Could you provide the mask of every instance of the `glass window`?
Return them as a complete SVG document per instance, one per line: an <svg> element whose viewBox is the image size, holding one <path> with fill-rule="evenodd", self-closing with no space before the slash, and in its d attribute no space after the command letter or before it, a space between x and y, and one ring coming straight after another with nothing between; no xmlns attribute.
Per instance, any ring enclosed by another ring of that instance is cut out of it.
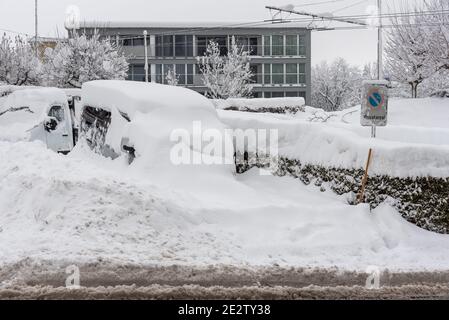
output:
<svg viewBox="0 0 449 320"><path fill-rule="evenodd" d="M191 57L193 57L193 36L191 35L187 35L186 38L186 56Z"/></svg>
<svg viewBox="0 0 449 320"><path fill-rule="evenodd" d="M134 38L133 41L133 46L144 46L144 38L142 37L138 37L140 38Z"/></svg>
<svg viewBox="0 0 449 320"><path fill-rule="evenodd" d="M271 54L271 37L269 36L264 36L264 55L266 56L270 56Z"/></svg>
<svg viewBox="0 0 449 320"><path fill-rule="evenodd" d="M299 64L299 83L301 84L305 84L306 82L306 66L303 62L303 64Z"/></svg>
<svg viewBox="0 0 449 320"><path fill-rule="evenodd" d="M271 92L264 92L264 98L271 98L272 97Z"/></svg>
<svg viewBox="0 0 449 320"><path fill-rule="evenodd" d="M249 50L251 55L258 55L258 39L256 37L252 37L249 39L249 43L250 47Z"/></svg>
<svg viewBox="0 0 449 320"><path fill-rule="evenodd" d="M166 78L168 73L174 71L174 68L173 64L164 64L163 67L163 79L162 79L164 84L168 83L167 82Z"/></svg>
<svg viewBox="0 0 449 320"><path fill-rule="evenodd" d="M186 55L186 36L182 35L176 35L175 38L175 56L178 57L185 57Z"/></svg>
<svg viewBox="0 0 449 320"><path fill-rule="evenodd" d="M298 54L298 48L297 39L297 35L287 35L286 38L286 55L293 56L299 55Z"/></svg>
<svg viewBox="0 0 449 320"><path fill-rule="evenodd" d="M251 81L253 83L259 83L258 80L258 65L250 65L250 70L252 74Z"/></svg>
<svg viewBox="0 0 449 320"><path fill-rule="evenodd" d="M206 52L206 49L208 44L207 37L197 37L198 55L200 56L204 56Z"/></svg>
<svg viewBox="0 0 449 320"><path fill-rule="evenodd" d="M286 92L286 97L298 97L299 95L299 93L297 92Z"/></svg>
<svg viewBox="0 0 449 320"><path fill-rule="evenodd" d="M157 64L156 67L156 82L159 83L163 83L162 78L163 74L162 70L162 66L161 64Z"/></svg>
<svg viewBox="0 0 449 320"><path fill-rule="evenodd" d="M297 84L298 82L298 65L296 64L286 64L286 83L289 84Z"/></svg>
<svg viewBox="0 0 449 320"><path fill-rule="evenodd" d="M280 56L284 55L284 37L281 35L273 35L272 38L272 55L275 56Z"/></svg>
<svg viewBox="0 0 449 320"><path fill-rule="evenodd" d="M48 116L51 117L55 118L58 122L60 122L64 121L64 111L62 107L60 106L53 106L49 111Z"/></svg>
<svg viewBox="0 0 449 320"><path fill-rule="evenodd" d="M145 81L145 72L144 65L133 65L133 75L132 80L137 81Z"/></svg>
<svg viewBox="0 0 449 320"><path fill-rule="evenodd" d="M193 85L194 83L194 74L193 76L194 65L192 64L187 64L187 84L189 84Z"/></svg>
<svg viewBox="0 0 449 320"><path fill-rule="evenodd" d="M283 98L284 96L284 92L272 92L272 98Z"/></svg>
<svg viewBox="0 0 449 320"><path fill-rule="evenodd" d="M123 40L123 46L132 46L132 39L128 38L124 39Z"/></svg>
<svg viewBox="0 0 449 320"><path fill-rule="evenodd" d="M264 84L271 84L271 65L269 64L265 64L264 67Z"/></svg>
<svg viewBox="0 0 449 320"><path fill-rule="evenodd" d="M155 43L156 49L156 56L158 57L162 57L163 55L163 40L162 36L156 36L155 39L156 45Z"/></svg>
<svg viewBox="0 0 449 320"><path fill-rule="evenodd" d="M167 36L163 36L163 56L165 57L169 57L173 56L173 36L171 35Z"/></svg>
<svg viewBox="0 0 449 320"><path fill-rule="evenodd" d="M180 85L185 85L186 83L186 73L185 68L186 68L185 64L176 64L176 76Z"/></svg>
<svg viewBox="0 0 449 320"><path fill-rule="evenodd" d="M275 84L283 84L284 82L284 65L282 64L272 64L272 83Z"/></svg>
<svg viewBox="0 0 449 320"><path fill-rule="evenodd" d="M305 56L306 54L306 39L304 35L300 35L299 38L299 55L301 55Z"/></svg>

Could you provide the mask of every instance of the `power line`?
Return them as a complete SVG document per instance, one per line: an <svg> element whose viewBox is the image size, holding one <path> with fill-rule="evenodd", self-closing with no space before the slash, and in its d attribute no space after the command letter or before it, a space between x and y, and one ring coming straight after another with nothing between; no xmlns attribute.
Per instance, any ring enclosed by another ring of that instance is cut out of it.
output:
<svg viewBox="0 0 449 320"><path fill-rule="evenodd" d="M346 1L348 0L333 0L331 1L325 1L319 2L309 3L298 5L294 5L295 9L297 7L303 7L319 5L324 4L336 3Z"/></svg>
<svg viewBox="0 0 449 320"><path fill-rule="evenodd" d="M363 1L358 1L358 2L344 7L333 11L331 12L334 13L339 12L356 6L361 4L369 0L361 0Z"/></svg>

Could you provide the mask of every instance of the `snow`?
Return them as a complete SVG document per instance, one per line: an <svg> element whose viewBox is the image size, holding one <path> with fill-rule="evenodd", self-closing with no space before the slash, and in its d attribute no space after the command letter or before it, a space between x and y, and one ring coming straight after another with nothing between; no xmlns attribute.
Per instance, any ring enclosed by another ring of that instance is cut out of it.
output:
<svg viewBox="0 0 449 320"><path fill-rule="evenodd" d="M83 103L126 111L131 118L128 134L143 153L131 166L122 158L112 160L93 154L82 141L68 156L57 155L39 142L0 142L0 266L29 261L79 265L103 261L121 265L156 266L184 265L193 266L229 265L255 268L267 266L322 268L365 271L369 265L391 270L447 270L449 265L449 236L431 233L405 221L387 202L372 211L366 205L348 206L346 196L338 196L330 191L322 192L312 185L306 186L297 179L260 174L258 168L241 175L234 175L226 166L186 165L177 167L167 164L167 153L171 145L166 134L173 128L190 128L193 120L203 120L205 127L225 128L221 121L231 127L250 128L279 128L281 154L300 157L301 161L325 165L364 166L368 146L374 146L373 172L395 175L448 175L449 144L440 134L449 129L444 119L449 112L444 99L431 99L407 101L391 101L391 125L379 129L380 138L372 141L364 130L358 132L359 115L340 112L327 123L312 123L306 120L316 111L310 108L296 117L228 111L215 111L210 101L183 89L144 84L130 84L115 82L101 82L87 83ZM420 120L414 120L416 115L401 116L408 109L420 115ZM413 137L413 124L424 138ZM410 129L403 138L398 133L407 125ZM437 119L422 108L440 112Z"/></svg>
<svg viewBox="0 0 449 320"><path fill-rule="evenodd" d="M240 128L279 129L279 155L299 160L304 164L310 164L349 169L355 168L360 169L364 168L369 148L373 148L373 159L370 173L382 175L384 174L396 177L417 177L428 176L449 178L449 102L445 99L427 98L429 99L390 100L388 126L377 129L378 135L376 139L370 139L370 128L364 128L360 126L360 106L339 112L327 113L321 110L307 107L305 113L299 112L295 118L284 116L277 116L237 112L219 111L220 117L227 125L233 128ZM317 112L326 115L335 115L325 123L309 121Z"/></svg>
<svg viewBox="0 0 449 320"><path fill-rule="evenodd" d="M323 193L294 179L259 175L256 169L236 178L211 180L200 189L174 184L167 187L137 176L124 163L102 159L78 146L74 153L66 157L51 152L38 142L0 143L0 260L2 264L15 263L26 258L31 260L81 264L102 260L117 264L206 266L210 265L259 266L288 266L334 268L364 271L369 264L392 270L446 270L449 262L449 236L430 233L406 222L386 203L371 213L367 206L348 206L344 198L328 192Z"/></svg>

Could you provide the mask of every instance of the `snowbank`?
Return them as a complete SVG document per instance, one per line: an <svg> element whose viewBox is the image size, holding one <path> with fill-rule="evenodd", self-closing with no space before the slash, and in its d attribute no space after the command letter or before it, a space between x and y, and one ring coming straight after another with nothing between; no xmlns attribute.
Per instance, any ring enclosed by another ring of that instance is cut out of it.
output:
<svg viewBox="0 0 449 320"><path fill-rule="evenodd" d="M132 177L123 163L91 158L80 152L65 157L52 152L39 143L0 143L0 265L33 262L39 265L48 263L63 270L67 265L108 262L118 265L155 266L187 265L194 266L227 265L253 267L262 266L339 268L345 270L366 270L367 266L374 265L391 270L446 270L449 263L449 237L428 232L406 222L387 204L371 212L367 206L348 206L345 199L329 192L321 193L288 177L282 179L270 176L261 176L255 169L231 181L221 191L214 190L214 179L201 186L201 193L194 188L176 191L141 177Z"/></svg>

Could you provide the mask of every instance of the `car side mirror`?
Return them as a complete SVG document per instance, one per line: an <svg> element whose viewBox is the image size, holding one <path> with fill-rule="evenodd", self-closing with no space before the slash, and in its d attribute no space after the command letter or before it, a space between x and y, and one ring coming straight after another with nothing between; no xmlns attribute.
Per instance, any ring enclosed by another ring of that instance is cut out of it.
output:
<svg viewBox="0 0 449 320"><path fill-rule="evenodd" d="M56 128L58 123L57 122L54 118L49 118L51 119L47 119L44 124L44 127L47 132L54 131Z"/></svg>

